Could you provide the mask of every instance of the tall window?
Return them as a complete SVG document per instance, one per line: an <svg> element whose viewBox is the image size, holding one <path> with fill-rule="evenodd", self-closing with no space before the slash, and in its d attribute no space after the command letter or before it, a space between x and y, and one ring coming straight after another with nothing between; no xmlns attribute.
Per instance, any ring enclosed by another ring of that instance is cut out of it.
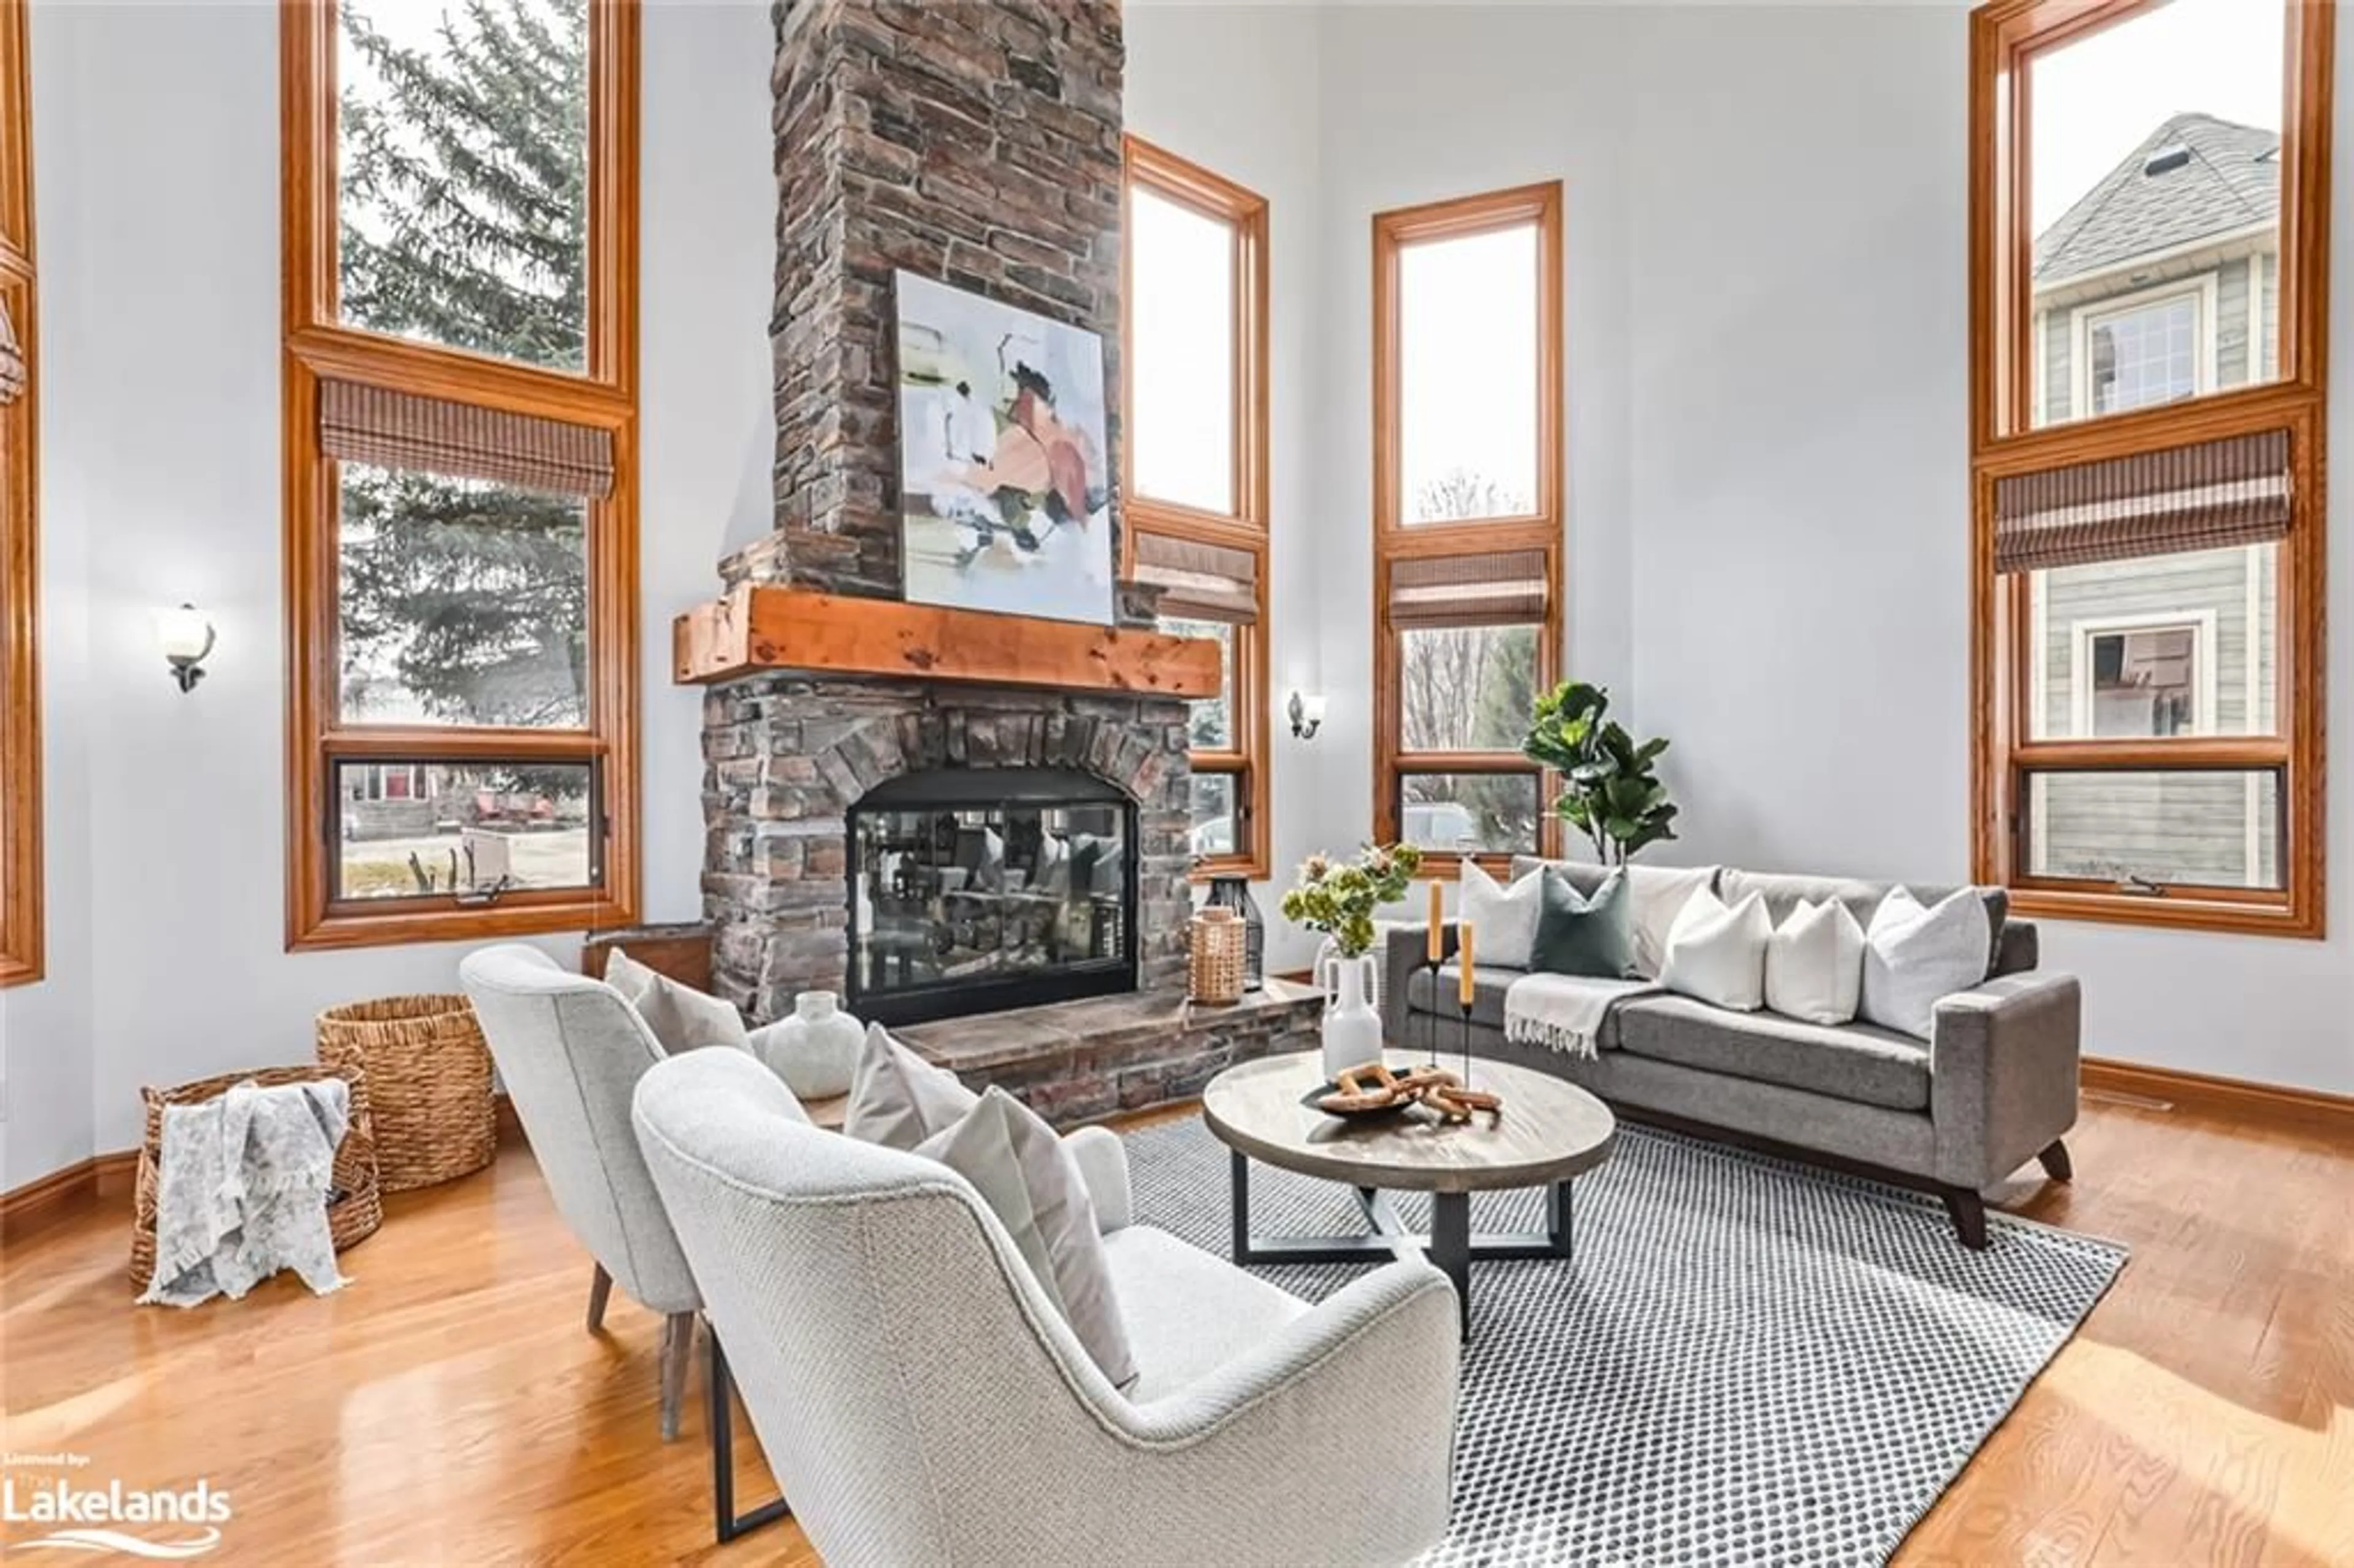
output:
<svg viewBox="0 0 2354 1568"><path fill-rule="evenodd" d="M1221 644L1225 678L1220 697L1193 704L1191 846L1201 874L1269 874L1267 609L1267 202L1259 196L1132 136L1127 140L1124 319L1127 575L1161 587L1161 628Z"/></svg>
<svg viewBox="0 0 2354 1568"><path fill-rule="evenodd" d="M1519 751L1537 695L1557 678L1561 632L1561 190L1557 182L1381 214L1373 219L1375 325L1376 833L1443 855L1558 853L1559 825L1544 809L1547 782Z"/></svg>
<svg viewBox="0 0 2354 1568"><path fill-rule="evenodd" d="M480 6L413 5L405 0L317 0L281 13L286 125L286 533L291 641L289 938L294 948L566 929L627 922L637 903L635 764L637 0L504 0Z"/></svg>
<svg viewBox="0 0 2354 1568"><path fill-rule="evenodd" d="M2319 936L2323 925L2321 740L2324 378L2332 6L2271 0L1994 0L1973 14L1972 238L1976 861L1980 878L2009 883L2021 909L2051 916Z"/></svg>
<svg viewBox="0 0 2354 1568"><path fill-rule="evenodd" d="M43 972L41 820L41 757L36 632L36 285L33 257L29 91L25 5L0 5L0 985L37 980Z"/></svg>

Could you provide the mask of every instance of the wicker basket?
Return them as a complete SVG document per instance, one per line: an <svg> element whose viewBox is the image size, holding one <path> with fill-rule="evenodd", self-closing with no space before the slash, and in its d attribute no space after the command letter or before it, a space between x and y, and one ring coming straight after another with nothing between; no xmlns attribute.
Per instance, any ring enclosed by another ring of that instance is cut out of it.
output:
<svg viewBox="0 0 2354 1568"><path fill-rule="evenodd" d="M385 998L329 1009L317 1021L317 1055L323 1065L358 1068L369 1081L383 1191L397 1193L449 1181L483 1169L494 1157L496 1135L491 1058L471 1003L461 994Z"/></svg>
<svg viewBox="0 0 2354 1568"><path fill-rule="evenodd" d="M1239 1001L1246 985L1247 928L1230 908L1213 906L1199 910L1190 923L1189 992L1193 1001L1228 1005Z"/></svg>
<svg viewBox="0 0 2354 1568"><path fill-rule="evenodd" d="M339 1253L372 1234L381 1224L380 1190L366 1075L355 1069L302 1065L224 1074L165 1089L143 1087L144 1134L136 1168L133 1229L130 1273L135 1291L145 1293L155 1267L157 1191L165 1106L203 1103L249 1079L263 1087L314 1082L331 1076L343 1078L348 1088L349 1124L334 1159L328 1215L332 1244Z"/></svg>

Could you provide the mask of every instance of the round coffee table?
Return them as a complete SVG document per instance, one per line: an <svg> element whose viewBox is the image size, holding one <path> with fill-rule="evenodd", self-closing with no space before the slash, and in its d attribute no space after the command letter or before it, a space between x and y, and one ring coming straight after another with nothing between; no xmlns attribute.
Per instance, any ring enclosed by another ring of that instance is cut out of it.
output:
<svg viewBox="0 0 2354 1568"><path fill-rule="evenodd" d="M1502 1118L1449 1126L1419 1106L1385 1118L1350 1120L1330 1116L1304 1101L1324 1080L1319 1053L1306 1052L1263 1058L1229 1068L1210 1081L1203 1096L1204 1122L1231 1152L1233 1255L1236 1264L1358 1263L1419 1249L1455 1284L1465 1333L1469 1324L1469 1266L1472 1262L1570 1257L1573 1245L1571 1179L1606 1159L1615 1141L1616 1121L1608 1108L1586 1090L1548 1075L1500 1063L1474 1062L1470 1086L1502 1097ZM1289 1171L1345 1183L1356 1191L1375 1234L1260 1238L1250 1232L1248 1165L1251 1159ZM1469 1196L1475 1191L1547 1187L1547 1227L1544 1233L1475 1234L1469 1230ZM1427 1238L1406 1230L1390 1196L1398 1191L1432 1193L1432 1230ZM1385 1058L1394 1069L1422 1065L1415 1054L1391 1051Z"/></svg>

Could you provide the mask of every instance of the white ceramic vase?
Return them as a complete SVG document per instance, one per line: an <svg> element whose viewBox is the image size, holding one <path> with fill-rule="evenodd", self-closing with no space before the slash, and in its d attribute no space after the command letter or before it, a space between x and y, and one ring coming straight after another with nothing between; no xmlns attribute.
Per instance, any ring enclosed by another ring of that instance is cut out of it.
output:
<svg viewBox="0 0 2354 1568"><path fill-rule="evenodd" d="M848 1093L854 1065L864 1037L864 1025L839 1008L837 995L829 991L806 991L796 994L794 1014L757 1033L757 1054L802 1100L823 1099Z"/></svg>
<svg viewBox="0 0 2354 1568"><path fill-rule="evenodd" d="M1376 961L1373 954L1348 956L1332 949L1319 958L1318 979L1328 993L1321 1023L1321 1065L1326 1081L1331 1082L1344 1070L1379 1060L1383 1052L1382 1019L1372 1002L1379 986Z"/></svg>

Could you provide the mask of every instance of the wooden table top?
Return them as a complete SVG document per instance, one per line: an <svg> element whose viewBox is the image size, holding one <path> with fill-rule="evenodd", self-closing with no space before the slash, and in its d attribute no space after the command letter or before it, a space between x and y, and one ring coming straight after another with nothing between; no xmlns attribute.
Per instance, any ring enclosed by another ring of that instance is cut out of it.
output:
<svg viewBox="0 0 2354 1568"><path fill-rule="evenodd" d="M1354 1185L1394 1191L1465 1192L1540 1186L1587 1171L1609 1155L1617 1127L1610 1109L1585 1089L1548 1075L1500 1063L1474 1061L1470 1086L1501 1096L1502 1118L1449 1126L1421 1106L1390 1117L1352 1120L1328 1116L1302 1099L1324 1080L1319 1054L1305 1052L1267 1057L1230 1067L1211 1081L1203 1095L1204 1121L1220 1140L1265 1164ZM1394 1069L1421 1065L1426 1058L1414 1053L1392 1051L1385 1057Z"/></svg>

